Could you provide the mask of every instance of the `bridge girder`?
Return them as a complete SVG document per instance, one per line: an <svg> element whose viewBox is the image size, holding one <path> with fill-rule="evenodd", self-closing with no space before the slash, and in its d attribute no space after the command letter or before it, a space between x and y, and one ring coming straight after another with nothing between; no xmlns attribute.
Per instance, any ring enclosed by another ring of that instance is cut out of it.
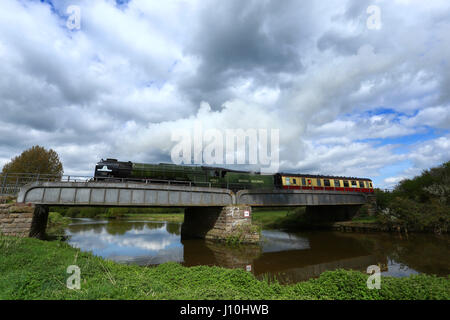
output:
<svg viewBox="0 0 450 320"><path fill-rule="evenodd" d="M330 205L359 205L367 203L367 195L360 193L341 192L337 191L307 190L242 190L235 193L227 189L175 185L161 184L125 183L81 182L35 182L21 187L18 197L17 202L47 205L70 206L112 206L135 207L192 207L207 206L211 207L233 205L268 206L307 206Z"/></svg>

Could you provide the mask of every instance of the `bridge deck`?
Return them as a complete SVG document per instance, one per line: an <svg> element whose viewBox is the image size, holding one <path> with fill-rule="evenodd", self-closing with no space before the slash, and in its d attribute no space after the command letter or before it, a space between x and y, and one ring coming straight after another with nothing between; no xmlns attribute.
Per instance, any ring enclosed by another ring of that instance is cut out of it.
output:
<svg viewBox="0 0 450 320"><path fill-rule="evenodd" d="M367 195L357 192L323 191L325 190L242 190L237 192L236 197L237 204L247 204L253 206L306 206L329 205L354 205L365 204L367 201Z"/></svg>
<svg viewBox="0 0 450 320"><path fill-rule="evenodd" d="M177 185L134 183L75 182L35 182L21 187L17 201L21 203L28 203L48 205L77 206L105 206L182 207L238 205L242 204L254 206L306 206L329 205L355 205L367 203L367 196L362 193L341 192L335 191L305 190L241 190L235 194L230 190L226 189Z"/></svg>

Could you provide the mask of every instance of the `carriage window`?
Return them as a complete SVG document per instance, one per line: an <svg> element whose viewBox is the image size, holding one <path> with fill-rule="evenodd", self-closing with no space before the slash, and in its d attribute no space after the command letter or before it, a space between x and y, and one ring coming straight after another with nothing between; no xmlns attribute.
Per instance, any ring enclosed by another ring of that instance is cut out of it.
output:
<svg viewBox="0 0 450 320"><path fill-rule="evenodd" d="M306 185L306 179L304 178L302 178L302 185Z"/></svg>
<svg viewBox="0 0 450 320"><path fill-rule="evenodd" d="M349 182L346 180L344 180L344 187L349 187Z"/></svg>
<svg viewBox="0 0 450 320"><path fill-rule="evenodd" d="M312 184L312 180L310 179L307 180L309 186L310 185Z"/></svg>
<svg viewBox="0 0 450 320"><path fill-rule="evenodd" d="M328 187L332 184L330 184L330 180L326 179L324 179L324 186Z"/></svg>
<svg viewBox="0 0 450 320"><path fill-rule="evenodd" d="M355 186L356 188L357 184L356 181L351 181L352 186Z"/></svg>
<svg viewBox="0 0 450 320"><path fill-rule="evenodd" d="M359 181L360 188L365 188L364 181Z"/></svg>
<svg viewBox="0 0 450 320"><path fill-rule="evenodd" d="M290 179L291 178L287 177L285 179L285 184L288 185L290 184Z"/></svg>
<svg viewBox="0 0 450 320"><path fill-rule="evenodd" d="M338 180L334 180L334 183L335 187L340 187L340 181Z"/></svg>
<svg viewBox="0 0 450 320"><path fill-rule="evenodd" d="M321 180L319 179L317 179L317 186L321 186Z"/></svg>
<svg viewBox="0 0 450 320"><path fill-rule="evenodd" d="M369 183L369 185L372 189L372 183Z"/></svg>
<svg viewBox="0 0 450 320"><path fill-rule="evenodd" d="M294 180L293 178L293 183L296 184L297 183L295 178Z"/></svg>

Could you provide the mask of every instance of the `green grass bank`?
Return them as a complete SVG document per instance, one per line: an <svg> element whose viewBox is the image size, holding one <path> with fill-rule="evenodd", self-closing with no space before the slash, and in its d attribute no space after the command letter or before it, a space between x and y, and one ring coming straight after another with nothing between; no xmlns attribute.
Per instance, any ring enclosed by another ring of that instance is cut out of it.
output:
<svg viewBox="0 0 450 320"><path fill-rule="evenodd" d="M366 285L368 275L355 271L347 271L341 270L323 273L319 278L291 285L282 285L272 282L258 280L251 273L238 269L202 266L188 268L175 263L167 263L154 267L144 267L120 264L100 258L71 247L67 243L56 241L41 241L36 239L8 237L0 236L0 299L446 299L450 299L450 278L422 275L400 278L382 277L380 290L375 289L369 290ZM78 265L81 270L81 290L71 290L66 287L66 281L70 275L66 272L68 265Z"/></svg>
<svg viewBox="0 0 450 320"><path fill-rule="evenodd" d="M301 224L302 220L298 220L305 210L304 208L297 208L297 210L291 209L281 208L271 209L272 210L264 209L254 209L252 212L252 223L259 225L263 229L278 229L293 228Z"/></svg>
<svg viewBox="0 0 450 320"><path fill-rule="evenodd" d="M123 218L137 220L145 220L158 221L173 222L182 223L184 220L184 214L182 213L149 213L147 214L135 213L124 214Z"/></svg>

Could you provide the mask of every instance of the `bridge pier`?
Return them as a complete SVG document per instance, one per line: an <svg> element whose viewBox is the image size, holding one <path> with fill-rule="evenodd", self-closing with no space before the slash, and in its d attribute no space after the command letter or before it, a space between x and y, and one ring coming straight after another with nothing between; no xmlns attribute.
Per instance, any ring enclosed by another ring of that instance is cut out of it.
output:
<svg viewBox="0 0 450 320"><path fill-rule="evenodd" d="M34 211L33 217L31 223L29 235L29 237L32 237L40 239L44 239L45 237L46 228L48 219L49 211L49 210L48 206L42 205L36 205Z"/></svg>
<svg viewBox="0 0 450 320"><path fill-rule="evenodd" d="M377 206L376 197L375 195L371 196L368 196L367 198L367 202L366 207L367 205L367 211L369 216L373 216L376 215L377 210Z"/></svg>
<svg viewBox="0 0 450 320"><path fill-rule="evenodd" d="M182 239L197 238L201 238L209 240L218 241L246 243L255 243L259 242L260 236L258 227L252 225L251 214L251 207L244 205L231 205L233 206L215 207L191 207L185 209L184 221L181 230L181 235Z"/></svg>

